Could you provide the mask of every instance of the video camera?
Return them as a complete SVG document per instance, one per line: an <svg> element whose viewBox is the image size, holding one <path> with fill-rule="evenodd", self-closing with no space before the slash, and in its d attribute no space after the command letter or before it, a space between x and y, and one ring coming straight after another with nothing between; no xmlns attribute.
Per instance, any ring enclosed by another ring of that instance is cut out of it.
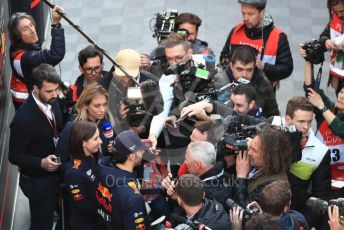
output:
<svg viewBox="0 0 344 230"><path fill-rule="evenodd" d="M179 76L179 80L182 91L184 94L189 91L193 92L196 96L195 100L196 102L201 101L207 98L213 100L217 100L217 94L214 85L210 76L210 72L206 70L204 65L201 64L197 67L194 65L192 60L191 60L183 64L177 64L168 68L164 73L165 75L176 74Z"/></svg>
<svg viewBox="0 0 344 230"><path fill-rule="evenodd" d="M176 10L168 10L166 11L158 12L156 15L155 19L154 32L153 37L157 39L159 45L163 39L165 39L171 32L175 32L175 22L176 18L178 15L178 11Z"/></svg>
<svg viewBox="0 0 344 230"><path fill-rule="evenodd" d="M123 102L127 105L129 109L128 116L129 125L133 127L138 126L140 121L141 121L146 112L143 102L141 94L140 87L128 87L126 91L126 95L123 100Z"/></svg>
<svg viewBox="0 0 344 230"><path fill-rule="evenodd" d="M327 202L327 201L319 199L320 198L311 197L307 200L306 205L307 209L311 211L315 218L317 218L328 215L328 207L332 205L335 205L339 207L339 216L343 216L344 214L344 199L343 201L341 200L332 199ZM340 218L340 224L344 225L344 220L341 220Z"/></svg>
<svg viewBox="0 0 344 230"><path fill-rule="evenodd" d="M304 43L302 47L306 52L307 56L306 55L305 60L310 62L313 64L318 64L322 63L325 59L324 56L324 52L322 48L322 46L319 40L313 39L313 40L305 42Z"/></svg>
<svg viewBox="0 0 344 230"><path fill-rule="evenodd" d="M243 220L244 222L248 220L253 216L251 215L258 214L260 211L260 209L256 207L248 208L244 208L240 206L233 200L229 198L226 201L227 206L231 209L234 207L239 207L241 212L242 209L243 211Z"/></svg>
<svg viewBox="0 0 344 230"><path fill-rule="evenodd" d="M229 124L227 131L221 139L218 144L218 149L221 153L221 155L225 154L229 154L236 155L238 154L240 150L247 150L248 148L247 138L253 138L256 134L256 132L258 125L251 126L247 126L240 124L238 120L234 117L234 121ZM233 146L236 149L230 149L226 148L226 144Z"/></svg>

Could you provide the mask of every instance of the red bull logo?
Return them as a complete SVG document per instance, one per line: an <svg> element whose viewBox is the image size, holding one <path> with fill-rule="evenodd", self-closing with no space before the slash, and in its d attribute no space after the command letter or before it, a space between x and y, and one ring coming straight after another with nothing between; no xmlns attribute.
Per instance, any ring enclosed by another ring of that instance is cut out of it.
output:
<svg viewBox="0 0 344 230"><path fill-rule="evenodd" d="M111 202L112 196L112 195L107 187L105 187L100 184L99 184L97 189L99 190L102 195L102 196L106 198Z"/></svg>

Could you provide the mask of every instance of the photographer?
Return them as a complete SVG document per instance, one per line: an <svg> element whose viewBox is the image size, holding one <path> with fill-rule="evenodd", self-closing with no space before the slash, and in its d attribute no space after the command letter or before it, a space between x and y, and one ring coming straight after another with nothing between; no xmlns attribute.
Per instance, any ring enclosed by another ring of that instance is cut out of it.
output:
<svg viewBox="0 0 344 230"><path fill-rule="evenodd" d="M343 30L341 29L344 22L344 0L327 0L327 5L329 12L330 21L320 35L319 40L323 47L323 51L331 51L330 70L330 76L329 81L332 87L336 90L337 95L341 89L344 85L343 77L344 78L343 62L341 61L344 54L343 49Z"/></svg>
<svg viewBox="0 0 344 230"><path fill-rule="evenodd" d="M275 90L278 84L278 81L286 78L290 76L293 70L293 61L288 40L286 34L279 28L274 25L274 22L271 16L267 14L265 9L267 0L238 0L238 3L241 4L241 13L243 21L236 25L229 34L221 53L220 59L221 65L227 65L231 56L235 50L243 44L245 44L256 48L259 52L259 57L256 64L257 68L265 73Z"/></svg>
<svg viewBox="0 0 344 230"><path fill-rule="evenodd" d="M328 146L333 156L331 159L331 178L334 183L332 183L332 188L338 189L344 187L343 185L336 185L340 182L344 182L343 178L344 172L342 168L343 164L342 162L344 151L344 86L338 94L337 100L334 103L327 97L322 89L315 89L315 83L312 74L312 64L305 60L304 73L304 89L309 100L309 101L314 107L315 118L317 122L317 128L316 137L323 143ZM343 189L337 191L335 197L343 196ZM302 57L307 57L305 52L301 47L300 52Z"/></svg>
<svg viewBox="0 0 344 230"><path fill-rule="evenodd" d="M230 229L230 225L229 218L226 212L221 204L214 200L204 198L205 194L205 187L201 179L194 175L187 174L178 178L175 188L176 194L176 198L179 206L183 208L186 219L186 224L192 223L194 229L205 229L198 225L204 225L210 229L217 230Z"/></svg>
<svg viewBox="0 0 344 230"><path fill-rule="evenodd" d="M257 128L257 134L252 141L248 151L243 151L237 156L236 163L237 179L235 185L235 194L237 203L244 208L249 203L253 201L259 202L261 199L261 191L266 185L278 180L287 180L287 176L285 172L291 163L292 147L286 135L282 131L274 129L271 125L264 123Z"/></svg>
<svg viewBox="0 0 344 230"><path fill-rule="evenodd" d="M229 175L224 171L224 165L220 162L216 162L216 152L214 147L211 143L204 141L197 141L189 144L185 154L185 158L184 165L186 165L188 173L197 176L204 182L205 197L209 199L215 199L219 202L226 208L226 199L232 196L231 179ZM167 195L168 195L173 199L175 199L175 184L171 179L172 175L170 175L163 180L162 185L167 191Z"/></svg>
<svg viewBox="0 0 344 230"><path fill-rule="evenodd" d="M282 229L301 229L308 230L309 228L306 220L304 216L300 213L296 211L290 209L291 197L291 193L290 184L286 181L275 181L270 184L264 187L262 191L261 196L260 206L263 212L269 214L280 217L280 223Z"/></svg>

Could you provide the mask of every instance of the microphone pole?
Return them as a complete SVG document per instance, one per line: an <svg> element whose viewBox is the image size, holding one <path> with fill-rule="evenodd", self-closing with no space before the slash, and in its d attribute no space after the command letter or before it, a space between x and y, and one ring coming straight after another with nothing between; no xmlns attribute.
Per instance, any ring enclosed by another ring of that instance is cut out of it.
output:
<svg viewBox="0 0 344 230"><path fill-rule="evenodd" d="M64 13L57 11L58 14L63 18L75 29L84 37L86 38L88 42L89 42L96 47L95 48L99 50L100 52L104 54L104 56L108 58L112 63L115 67L119 68L126 76L131 78L135 83L138 87L140 85L136 80L125 71L123 67L119 64L109 55L107 51L106 51L102 48L88 35L81 29L81 27L76 24ZM53 9L55 5L49 2L49 0L43 0L49 7Z"/></svg>

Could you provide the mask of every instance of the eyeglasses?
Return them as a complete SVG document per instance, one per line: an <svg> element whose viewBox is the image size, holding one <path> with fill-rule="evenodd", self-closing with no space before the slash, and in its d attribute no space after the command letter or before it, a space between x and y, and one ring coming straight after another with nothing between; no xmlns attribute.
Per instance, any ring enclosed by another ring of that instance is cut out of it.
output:
<svg viewBox="0 0 344 230"><path fill-rule="evenodd" d="M92 74L93 72L98 74L99 73L102 71L102 66L98 66L94 67L86 67L82 69L88 74Z"/></svg>
<svg viewBox="0 0 344 230"><path fill-rule="evenodd" d="M171 58L167 57L167 61L170 65L174 63L173 62L177 64L181 64L183 62L185 55L186 57L187 52L184 52L186 53L182 56L177 56L173 58Z"/></svg>

